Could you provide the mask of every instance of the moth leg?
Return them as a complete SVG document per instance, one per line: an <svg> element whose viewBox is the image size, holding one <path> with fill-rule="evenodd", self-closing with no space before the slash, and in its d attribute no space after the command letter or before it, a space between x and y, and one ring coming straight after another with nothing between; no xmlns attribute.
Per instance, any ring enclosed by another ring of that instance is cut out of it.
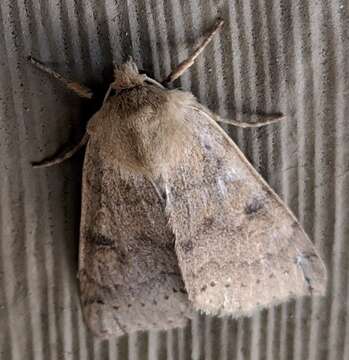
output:
<svg viewBox="0 0 349 360"><path fill-rule="evenodd" d="M219 123L225 123L234 126L244 128L251 128L260 127L280 122L281 121L286 120L286 116L280 113L270 114L242 114L242 117L247 117L248 119L252 119L257 117L257 121L252 122L248 121L237 121L232 119L228 119L222 118L216 114L207 111L201 107L193 106L193 109L202 113L207 117L208 117Z"/></svg>
<svg viewBox="0 0 349 360"><path fill-rule="evenodd" d="M146 81L152 84L157 86L162 89L165 89L165 87L160 83L154 79L151 78L147 76L145 77L145 81Z"/></svg>
<svg viewBox="0 0 349 360"><path fill-rule="evenodd" d="M32 163L33 168L39 168L48 167L59 164L70 158L79 150L84 146L87 144L89 137L88 133L85 133L81 141L68 151L64 151L57 156L51 159L45 159L39 162L36 162Z"/></svg>
<svg viewBox="0 0 349 360"><path fill-rule="evenodd" d="M65 85L67 88L74 92L81 97L87 98L90 99L92 98L93 94L92 90L85 86L78 83L65 78L61 75L48 67L44 64L38 60L28 55L28 59L31 63L42 71L47 73L55 78Z"/></svg>
<svg viewBox="0 0 349 360"><path fill-rule="evenodd" d="M168 76L161 84L166 84L170 83L174 81L182 75L187 69L193 65L195 60L206 47L210 42L217 31L219 31L223 24L223 19L219 19L214 26L207 34L201 42L195 49L191 55L185 60L180 63Z"/></svg>
<svg viewBox="0 0 349 360"><path fill-rule="evenodd" d="M274 114L264 114L262 115L260 114L252 116L251 115L247 115L248 117L253 117L257 116L257 121L253 122L249 122L237 121L230 119L225 119L218 117L215 119L217 122L229 124L233 126L244 128L251 128L260 127L280 122L281 121L286 120L286 116L282 114L278 113ZM244 116L246 116L246 115L245 113Z"/></svg>

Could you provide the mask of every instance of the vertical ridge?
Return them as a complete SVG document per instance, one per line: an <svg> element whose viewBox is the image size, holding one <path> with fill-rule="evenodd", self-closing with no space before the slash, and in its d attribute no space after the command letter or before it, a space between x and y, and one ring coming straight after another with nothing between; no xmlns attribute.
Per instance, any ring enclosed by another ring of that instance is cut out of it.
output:
<svg viewBox="0 0 349 360"><path fill-rule="evenodd" d="M345 80L348 80L348 63L343 40L347 34L342 27L341 19L343 7L332 4L329 10L330 23L333 24L333 42L338 45L334 49L333 57L337 69L336 73L334 106L335 134L335 156L334 177L335 185L334 198L335 206L334 242L332 255L333 259L333 293L330 311L329 333L328 340L328 349L329 359L341 358L345 359L348 355L345 352L348 337L342 335L346 333L346 327L347 317L342 315L347 313L346 303L342 300L347 296L348 287L346 280L345 271L341 270L347 268L349 259L348 254L349 249L345 242L345 237L349 229L347 223L348 208L346 205L348 201L347 191L348 187L348 183L345 178L346 170L349 163L344 153L345 140L348 135L348 131L345 127L346 110L348 111L348 103L345 97L346 91L345 84Z"/></svg>

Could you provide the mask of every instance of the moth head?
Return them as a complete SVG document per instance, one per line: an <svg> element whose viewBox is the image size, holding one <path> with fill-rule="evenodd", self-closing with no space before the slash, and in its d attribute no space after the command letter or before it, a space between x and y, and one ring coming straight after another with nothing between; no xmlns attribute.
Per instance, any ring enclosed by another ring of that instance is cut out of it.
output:
<svg viewBox="0 0 349 360"><path fill-rule="evenodd" d="M114 72L114 81L112 84L112 88L118 92L124 89L127 89L142 85L143 85L146 78L146 75L140 74L137 66L131 57L128 61L121 65L115 67Z"/></svg>

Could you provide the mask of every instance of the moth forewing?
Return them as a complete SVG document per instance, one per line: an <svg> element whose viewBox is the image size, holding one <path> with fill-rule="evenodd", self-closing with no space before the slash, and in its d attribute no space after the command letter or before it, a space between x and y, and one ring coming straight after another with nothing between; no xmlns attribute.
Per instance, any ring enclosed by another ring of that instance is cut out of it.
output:
<svg viewBox="0 0 349 360"><path fill-rule="evenodd" d="M324 293L326 286L326 269L314 247L292 213L256 171L230 138L209 115L209 111L200 111L201 105L197 104L187 108L187 125L191 127L190 149L182 159L181 165L172 170L170 186L173 190L170 196L170 224L176 236L176 252L188 294L195 308L211 314L251 315L256 309L273 305L298 296Z"/></svg>
<svg viewBox="0 0 349 360"><path fill-rule="evenodd" d="M82 208L80 231L79 274L81 304L85 322L95 335L104 338L131 333L139 330L162 329L184 326L192 313L176 258L173 235L169 228L157 195L148 180L141 174L133 173L125 176L125 170L109 162L101 155L99 139L92 136L88 144L85 157L83 172Z"/></svg>

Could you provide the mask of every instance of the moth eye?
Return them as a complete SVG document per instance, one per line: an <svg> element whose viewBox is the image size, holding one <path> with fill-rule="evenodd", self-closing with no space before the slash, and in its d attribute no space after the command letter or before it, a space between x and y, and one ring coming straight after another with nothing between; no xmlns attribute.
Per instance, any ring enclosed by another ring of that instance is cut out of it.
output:
<svg viewBox="0 0 349 360"><path fill-rule="evenodd" d="M213 280L210 284L211 287L214 287L216 285L214 281Z"/></svg>
<svg viewBox="0 0 349 360"><path fill-rule="evenodd" d="M260 283L260 279L257 279L256 282L258 285Z"/></svg>
<svg viewBox="0 0 349 360"><path fill-rule="evenodd" d="M132 305L130 304L128 304L128 308L132 307Z"/></svg>
<svg viewBox="0 0 349 360"><path fill-rule="evenodd" d="M227 283L226 285L225 283L225 287L228 288L230 287L230 284Z"/></svg>
<svg viewBox="0 0 349 360"><path fill-rule="evenodd" d="M140 306L145 307L145 304L143 303L140 304L142 305Z"/></svg>
<svg viewBox="0 0 349 360"><path fill-rule="evenodd" d="M202 293L203 292L207 289L207 287L205 284L201 289Z"/></svg>

